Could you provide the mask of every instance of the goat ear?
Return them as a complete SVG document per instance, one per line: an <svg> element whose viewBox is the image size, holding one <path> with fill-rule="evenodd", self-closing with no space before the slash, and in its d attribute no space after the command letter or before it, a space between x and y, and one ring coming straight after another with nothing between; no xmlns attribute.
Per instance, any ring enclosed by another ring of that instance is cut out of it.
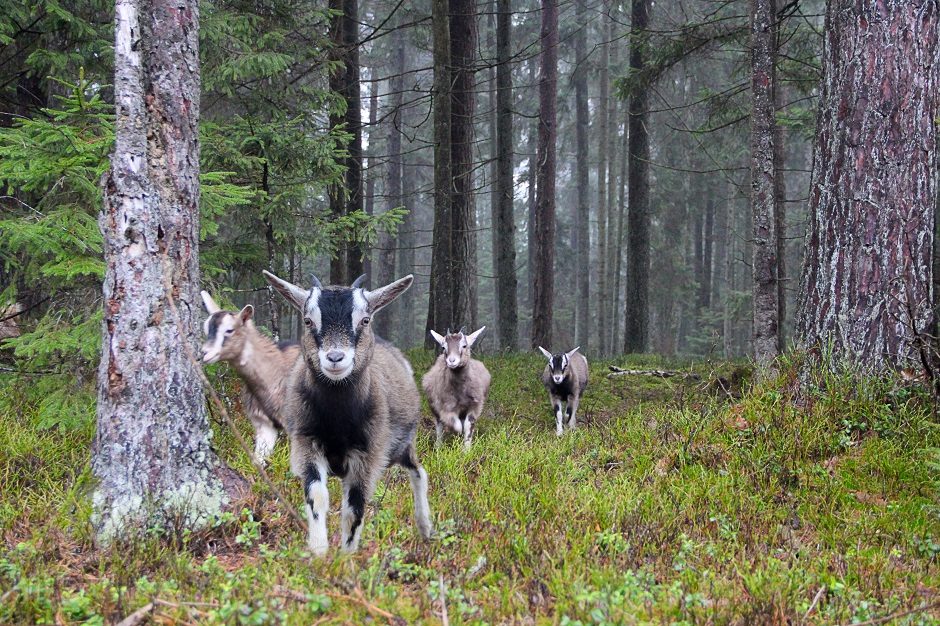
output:
<svg viewBox="0 0 940 626"><path fill-rule="evenodd" d="M486 329L485 325L476 331L466 336L467 343L468 347L472 347L475 342L484 331Z"/></svg>
<svg viewBox="0 0 940 626"><path fill-rule="evenodd" d="M413 275L409 274L401 279L372 291L363 290L363 295L369 305L370 312L374 313L392 302L409 288L413 282Z"/></svg>
<svg viewBox="0 0 940 626"><path fill-rule="evenodd" d="M248 304L240 311L239 316L242 322L243 323L248 321L252 319L254 312L254 308L252 304Z"/></svg>
<svg viewBox="0 0 940 626"><path fill-rule="evenodd" d="M436 342L442 346L440 347L445 347L445 338L441 335L432 329L429 332Z"/></svg>
<svg viewBox="0 0 940 626"><path fill-rule="evenodd" d="M538 348L543 355L544 356L549 360L552 360L553 356L552 353L545 349L541 346L538 346Z"/></svg>
<svg viewBox="0 0 940 626"><path fill-rule="evenodd" d="M310 292L281 279L267 271L261 271L267 280L289 303L302 312L306 301L310 294Z"/></svg>
<svg viewBox="0 0 940 626"><path fill-rule="evenodd" d="M205 309L211 315L221 310L221 309L206 290L201 291L201 295Z"/></svg>
<svg viewBox="0 0 940 626"><path fill-rule="evenodd" d="M573 355L579 351L580 347L581 346L578 346L566 353L566 356L570 359Z"/></svg>

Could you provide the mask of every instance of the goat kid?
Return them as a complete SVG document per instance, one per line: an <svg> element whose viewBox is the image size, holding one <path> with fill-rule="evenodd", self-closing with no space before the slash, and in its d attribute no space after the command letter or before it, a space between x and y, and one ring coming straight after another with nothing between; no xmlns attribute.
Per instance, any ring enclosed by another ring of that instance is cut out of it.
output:
<svg viewBox="0 0 940 626"><path fill-rule="evenodd" d="M491 381L490 373L482 362L472 358L471 348L486 327L465 336L463 329L454 334L448 330L446 336L430 330L431 335L443 350L431 368L422 378L422 386L436 421L436 446L441 445L444 427L457 434L463 433L465 449L470 449L476 420L480 417Z"/></svg>
<svg viewBox="0 0 940 626"><path fill-rule="evenodd" d="M565 411L566 417L565 421L569 429L576 429L576 414L580 399L588 383L588 363L586 357L579 353L579 346L566 353L553 354L539 345L540 352L549 360L543 372L542 381L549 394L550 401L554 410L556 418L556 435L561 436L563 432L563 423L562 402L566 404Z"/></svg>
<svg viewBox="0 0 940 626"><path fill-rule="evenodd" d="M355 551L359 544L365 506L373 494L376 484L390 464L398 464L408 472L413 493L415 521L422 538L430 538L432 530L427 495L427 475L416 456L414 439L420 415L420 399L410 364L396 347L372 334L371 317L400 296L414 282L411 274L372 292L361 288L362 276L350 286L323 286L315 276L311 290L305 290L264 271L265 277L286 300L301 312L306 328L301 343L301 355L290 374L282 413L291 445L291 471L303 481L309 530L308 543L314 555L324 555L328 549L326 518L329 504L327 477L331 473L342 480L341 546L344 551Z"/></svg>
<svg viewBox="0 0 940 626"><path fill-rule="evenodd" d="M275 342L258 331L253 322L254 307L249 304L238 312L223 311L206 291L202 291L201 296L209 316L204 323L206 340L202 348L202 358L205 365L221 361L229 362L245 384L242 396L242 403L255 431L255 462L261 465L265 464L275 445L281 425L279 418L285 390L285 381L300 353L300 346L295 342Z"/></svg>

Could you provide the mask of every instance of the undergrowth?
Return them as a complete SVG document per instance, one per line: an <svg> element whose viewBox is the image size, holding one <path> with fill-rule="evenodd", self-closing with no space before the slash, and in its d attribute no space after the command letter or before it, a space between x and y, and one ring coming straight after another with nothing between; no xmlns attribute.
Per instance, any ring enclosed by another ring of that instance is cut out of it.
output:
<svg viewBox="0 0 940 626"><path fill-rule="evenodd" d="M418 450L430 477L430 500L438 537L429 544L420 543L411 520L411 496L405 474L391 469L370 506L359 554L344 557L335 552L339 488L331 481L333 552L324 560L311 559L284 506L302 507L299 483L289 475L287 445L280 439L269 472L291 501L280 504L262 481L255 481L251 496L207 530L154 533L143 540L96 550L90 529L88 452L93 434L93 389L73 389L61 423L52 419L40 378L0 380L0 532L0 623L110 623L152 603L146 617L156 623L441 623L445 612L450 624L797 623L940 623L937 601L940 542L936 449L940 447L932 399L921 389L892 380L820 373L798 385L798 363L784 363L777 377L749 384L747 369L734 364L656 364L684 372L670 379L635 375L606 378L608 362L593 363L578 430L556 439L547 399L538 379L543 360L528 356L484 357L494 377L491 395L472 449L465 453L456 438L435 451L428 416L418 434ZM218 422L214 441L223 460L245 475L256 475L247 456ZM223 365L210 373L238 415L237 384ZM430 354L411 353L418 376L430 363ZM640 359L619 366L647 367L651 361ZM250 438L250 424L239 416L241 432Z"/></svg>

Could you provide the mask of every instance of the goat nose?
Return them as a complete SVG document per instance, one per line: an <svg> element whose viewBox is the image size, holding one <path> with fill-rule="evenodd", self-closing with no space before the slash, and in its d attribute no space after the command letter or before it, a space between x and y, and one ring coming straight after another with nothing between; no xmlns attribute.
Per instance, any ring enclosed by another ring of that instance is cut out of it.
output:
<svg viewBox="0 0 940 626"><path fill-rule="evenodd" d="M345 355L344 353L338 350L332 350L327 353L326 357L330 362L335 363L342 361Z"/></svg>

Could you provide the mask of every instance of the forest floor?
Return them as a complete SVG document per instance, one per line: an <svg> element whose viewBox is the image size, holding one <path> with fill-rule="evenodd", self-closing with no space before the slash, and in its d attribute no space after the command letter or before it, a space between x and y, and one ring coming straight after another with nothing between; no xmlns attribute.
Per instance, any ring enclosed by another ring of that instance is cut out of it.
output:
<svg viewBox="0 0 940 626"><path fill-rule="evenodd" d="M401 469L390 470L369 508L358 554L314 559L304 550L304 535L258 474L227 428L214 422L220 457L244 475L256 478L250 498L208 530L164 536L99 550L90 542L88 453L94 429L92 414L64 428L35 422L40 397L15 381L0 381L0 623L113 623L143 608L136 623L317 624L339 623L516 624L785 624L940 624L940 491L936 464L940 438L934 404L927 393L898 381L821 375L800 403L794 402L795 368L786 364L778 377L753 386L745 366L721 363L685 365L696 377L606 376L609 367L682 367L648 358L593 363L578 430L559 438L539 377L544 361L533 356L485 357L494 385L472 449L466 453L455 438L435 451L429 413L419 431L418 451L430 477L430 501L438 537L428 544L417 540L408 481ZM298 481L289 475L287 444L281 439L268 469L299 512L302 500ZM332 546L338 543L338 483L330 480ZM209 374L235 399L235 385L225 365ZM411 354L417 373L426 370L432 356L418 351ZM250 424L239 416L240 431L250 440Z"/></svg>

